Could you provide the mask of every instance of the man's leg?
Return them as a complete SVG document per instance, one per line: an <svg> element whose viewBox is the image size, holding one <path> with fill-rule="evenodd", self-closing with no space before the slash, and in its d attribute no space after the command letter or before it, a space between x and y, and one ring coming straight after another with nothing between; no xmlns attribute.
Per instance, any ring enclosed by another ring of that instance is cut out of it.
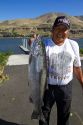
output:
<svg viewBox="0 0 83 125"><path fill-rule="evenodd" d="M69 119L71 107L71 98L72 94L71 83L69 83L69 84L65 86L61 86L60 89L60 95L61 97L60 98L56 100L57 108L57 125L69 125Z"/></svg>
<svg viewBox="0 0 83 125"><path fill-rule="evenodd" d="M44 106L42 107L42 111L45 118L45 122L44 122L41 120L39 120L39 125L49 125L50 115L51 110L53 105L55 101L55 100L52 89L49 88L49 90L46 90L44 98Z"/></svg>
<svg viewBox="0 0 83 125"><path fill-rule="evenodd" d="M70 112L71 104L71 100L64 100L62 101L57 103L57 125L69 125L69 120Z"/></svg>

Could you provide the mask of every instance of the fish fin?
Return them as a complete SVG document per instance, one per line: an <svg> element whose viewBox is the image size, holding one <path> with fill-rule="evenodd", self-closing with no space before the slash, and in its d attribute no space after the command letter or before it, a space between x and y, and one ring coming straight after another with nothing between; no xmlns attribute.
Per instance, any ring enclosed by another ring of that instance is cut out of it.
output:
<svg viewBox="0 0 83 125"><path fill-rule="evenodd" d="M32 58L32 54L30 54L29 57L29 64L31 64Z"/></svg>
<svg viewBox="0 0 83 125"><path fill-rule="evenodd" d="M28 82L28 87L30 84L28 80Z"/></svg>
<svg viewBox="0 0 83 125"><path fill-rule="evenodd" d="M44 116L42 112L39 118L39 120L43 121L45 124L46 121Z"/></svg>
<svg viewBox="0 0 83 125"><path fill-rule="evenodd" d="M33 111L31 117L31 119L38 119L39 115L40 114L36 111Z"/></svg>
<svg viewBox="0 0 83 125"><path fill-rule="evenodd" d="M32 103L33 103L33 100L31 96L29 96L29 102Z"/></svg>

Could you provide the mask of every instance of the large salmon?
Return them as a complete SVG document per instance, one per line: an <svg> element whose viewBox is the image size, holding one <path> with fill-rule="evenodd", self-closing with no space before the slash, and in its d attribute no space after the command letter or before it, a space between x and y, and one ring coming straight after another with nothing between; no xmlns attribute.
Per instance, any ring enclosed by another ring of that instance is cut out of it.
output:
<svg viewBox="0 0 83 125"><path fill-rule="evenodd" d="M43 98L45 90L47 86L47 67L46 58L46 54L45 47L43 41L42 42L40 38L39 40L34 41L31 47L31 49L29 57L28 73L29 78L28 76L29 83L31 90L30 100L32 101L34 108L33 107L33 112L31 118L34 119L43 119L44 121L44 118L41 107L43 106Z"/></svg>

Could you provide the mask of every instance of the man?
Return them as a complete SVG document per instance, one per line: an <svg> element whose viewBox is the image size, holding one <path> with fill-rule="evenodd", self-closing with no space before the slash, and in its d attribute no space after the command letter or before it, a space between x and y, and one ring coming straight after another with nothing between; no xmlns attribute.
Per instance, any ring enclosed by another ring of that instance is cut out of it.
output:
<svg viewBox="0 0 83 125"><path fill-rule="evenodd" d="M42 111L44 115L45 119L45 122L41 120L39 120L39 125L49 125L50 113L53 106L56 101L57 111L57 125L69 125L69 120L71 104L72 96L72 86L73 72L74 72L82 87L83 87L83 74L82 74L80 58L79 53L79 47L77 43L77 42L74 41L69 39L68 38L70 26L70 21L64 16L59 16L61 17L57 17L53 25L52 30L52 39L48 39L45 41L46 55L47 63L48 75L47 79L48 85L48 90L45 91L44 100L43 98L44 104L43 108L42 106Z"/></svg>

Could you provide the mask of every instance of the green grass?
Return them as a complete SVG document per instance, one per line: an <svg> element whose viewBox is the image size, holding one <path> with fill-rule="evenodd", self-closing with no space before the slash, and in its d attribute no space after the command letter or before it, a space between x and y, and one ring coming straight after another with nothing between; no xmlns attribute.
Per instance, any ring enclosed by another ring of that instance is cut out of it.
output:
<svg viewBox="0 0 83 125"><path fill-rule="evenodd" d="M6 74L4 74L4 69L6 65L8 58L11 54L11 52L8 52L4 53L0 53L0 86L3 82L4 81L8 79L8 75Z"/></svg>
<svg viewBox="0 0 83 125"><path fill-rule="evenodd" d="M80 56L83 56L83 49L81 47L80 52Z"/></svg>
<svg viewBox="0 0 83 125"><path fill-rule="evenodd" d="M9 54L7 53L0 53L0 65L4 66L5 65L6 65L7 60L9 56Z"/></svg>
<svg viewBox="0 0 83 125"><path fill-rule="evenodd" d="M83 53L83 49L81 47L80 52L82 55Z"/></svg>

